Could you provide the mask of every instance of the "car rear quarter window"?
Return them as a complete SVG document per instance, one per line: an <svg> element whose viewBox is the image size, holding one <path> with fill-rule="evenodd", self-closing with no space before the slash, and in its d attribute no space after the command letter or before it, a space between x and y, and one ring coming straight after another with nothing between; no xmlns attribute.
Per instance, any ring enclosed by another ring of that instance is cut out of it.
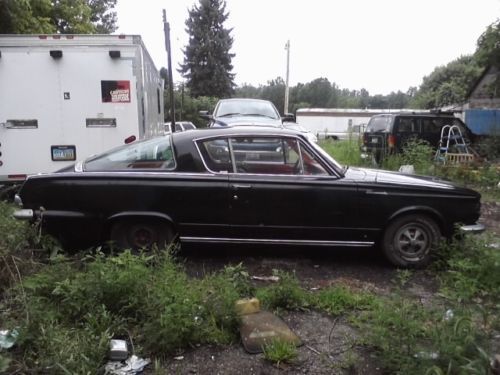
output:
<svg viewBox="0 0 500 375"><path fill-rule="evenodd" d="M93 157L85 162L84 169L87 171L136 170L150 169L165 170L171 170L175 168L175 161L170 136L164 136L134 143L116 148L108 152Z"/></svg>

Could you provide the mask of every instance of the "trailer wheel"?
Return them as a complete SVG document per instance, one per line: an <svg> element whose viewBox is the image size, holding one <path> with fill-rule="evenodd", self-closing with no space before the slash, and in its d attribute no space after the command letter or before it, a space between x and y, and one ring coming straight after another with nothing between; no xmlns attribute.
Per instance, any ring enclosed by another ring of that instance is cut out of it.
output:
<svg viewBox="0 0 500 375"><path fill-rule="evenodd" d="M115 223L112 227L110 235L110 239L119 249L130 249L135 251L140 250L151 250L156 246L160 249L166 248L174 240L173 232L171 226L165 222L147 219L130 219L128 220L121 220Z"/></svg>

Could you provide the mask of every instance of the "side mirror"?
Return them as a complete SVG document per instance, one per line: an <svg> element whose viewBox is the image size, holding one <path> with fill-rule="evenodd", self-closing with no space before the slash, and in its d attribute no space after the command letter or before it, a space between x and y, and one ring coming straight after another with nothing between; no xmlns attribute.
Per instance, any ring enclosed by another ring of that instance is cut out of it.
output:
<svg viewBox="0 0 500 375"><path fill-rule="evenodd" d="M287 114L283 114L285 115L281 117L282 121L282 123L287 122L296 122L296 119L294 114L290 113L286 113Z"/></svg>
<svg viewBox="0 0 500 375"><path fill-rule="evenodd" d="M210 120L214 117L211 115L210 115L208 111L204 110L203 111L199 111L199 116L204 119Z"/></svg>

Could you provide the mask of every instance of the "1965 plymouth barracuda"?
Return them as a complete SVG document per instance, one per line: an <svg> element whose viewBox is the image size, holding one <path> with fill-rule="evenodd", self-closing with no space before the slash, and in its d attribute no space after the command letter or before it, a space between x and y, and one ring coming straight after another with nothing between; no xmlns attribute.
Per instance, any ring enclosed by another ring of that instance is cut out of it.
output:
<svg viewBox="0 0 500 375"><path fill-rule="evenodd" d="M155 243L162 246L175 239L181 242L309 245L331 247L365 247L380 246L388 260L398 266L423 266L427 264L438 241L443 237L450 237L458 224L464 231L480 231L484 228L476 222L480 214L480 193L439 179L377 170L341 166L316 144L308 142L302 133L279 128L239 126L176 133L123 146L90 158L68 169L53 173L28 177L21 189L16 201L24 207L15 213L16 218L40 221L44 230L60 239L63 245L72 248L112 242L123 248L149 248Z"/></svg>

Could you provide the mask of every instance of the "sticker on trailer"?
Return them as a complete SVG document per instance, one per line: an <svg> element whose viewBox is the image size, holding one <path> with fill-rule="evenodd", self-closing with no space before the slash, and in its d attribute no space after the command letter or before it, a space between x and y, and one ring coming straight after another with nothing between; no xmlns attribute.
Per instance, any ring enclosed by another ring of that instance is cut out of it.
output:
<svg viewBox="0 0 500 375"><path fill-rule="evenodd" d="M126 80L122 80L118 81L101 81L101 85L102 103L130 103L130 81Z"/></svg>

